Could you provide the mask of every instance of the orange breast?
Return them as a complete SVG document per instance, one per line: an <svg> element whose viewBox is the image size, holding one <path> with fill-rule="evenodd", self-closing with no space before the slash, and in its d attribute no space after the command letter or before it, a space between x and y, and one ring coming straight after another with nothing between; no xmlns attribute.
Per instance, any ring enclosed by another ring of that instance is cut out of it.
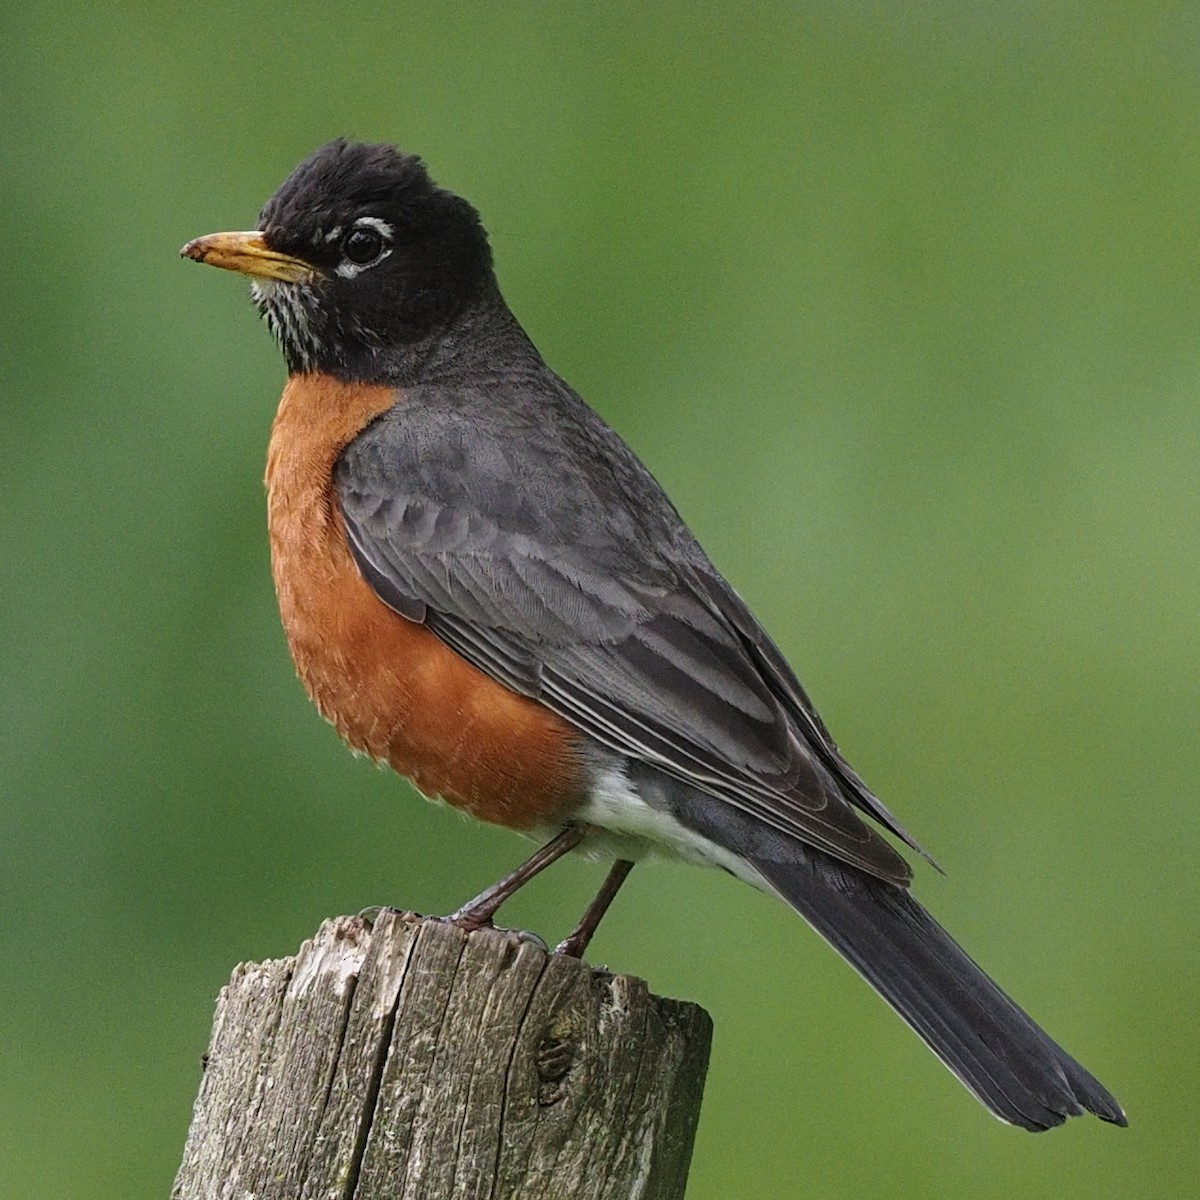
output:
<svg viewBox="0 0 1200 1200"><path fill-rule="evenodd" d="M534 701L516 695L475 669L424 628L388 610L362 578L349 551L330 476L337 455L366 424L402 398L396 388L347 385L323 376L293 376L285 388L272 431L266 475L272 565L283 625L298 673L313 702L351 746L389 764L428 795L442 798L484 820L520 829L549 823L583 797L579 737L569 725Z"/></svg>

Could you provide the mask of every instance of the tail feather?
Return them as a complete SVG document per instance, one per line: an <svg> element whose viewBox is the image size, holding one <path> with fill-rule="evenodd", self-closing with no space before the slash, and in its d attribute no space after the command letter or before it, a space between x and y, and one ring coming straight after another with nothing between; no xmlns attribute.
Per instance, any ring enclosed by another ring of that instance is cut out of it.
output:
<svg viewBox="0 0 1200 1200"><path fill-rule="evenodd" d="M810 852L800 861L753 860L756 870L869 982L975 1096L1000 1119L1032 1131L1045 1130L1087 1110L1119 1126L1128 1123L1118 1102L1088 1071L1060 1048L973 962L907 891L839 863L819 852Z"/></svg>

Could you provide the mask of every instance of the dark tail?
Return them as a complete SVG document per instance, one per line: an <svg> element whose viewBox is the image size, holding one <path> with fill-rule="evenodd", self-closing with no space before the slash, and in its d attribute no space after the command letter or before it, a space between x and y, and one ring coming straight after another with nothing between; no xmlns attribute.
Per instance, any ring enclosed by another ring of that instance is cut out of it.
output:
<svg viewBox="0 0 1200 1200"><path fill-rule="evenodd" d="M959 947L908 892L815 852L799 862L752 860L760 873L871 985L919 1035L959 1079L997 1118L1032 1131L1042 1131L1086 1110L1122 1127L1127 1119L1114 1097L1084 1068L1055 1044Z"/></svg>

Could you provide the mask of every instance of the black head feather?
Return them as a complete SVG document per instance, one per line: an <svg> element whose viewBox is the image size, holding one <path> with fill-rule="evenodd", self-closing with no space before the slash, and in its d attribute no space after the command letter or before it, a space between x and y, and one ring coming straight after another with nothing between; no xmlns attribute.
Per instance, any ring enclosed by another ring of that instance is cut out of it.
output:
<svg viewBox="0 0 1200 1200"><path fill-rule="evenodd" d="M442 337L471 310L498 303L488 239L475 209L463 199L433 184L421 159L388 145L369 145L338 139L318 149L293 171L262 210L258 226L270 248L306 261L315 269L311 278L300 282L255 281L253 297L279 339L290 371L325 371L343 378L385 380L404 373L399 360L427 357L428 342Z"/></svg>

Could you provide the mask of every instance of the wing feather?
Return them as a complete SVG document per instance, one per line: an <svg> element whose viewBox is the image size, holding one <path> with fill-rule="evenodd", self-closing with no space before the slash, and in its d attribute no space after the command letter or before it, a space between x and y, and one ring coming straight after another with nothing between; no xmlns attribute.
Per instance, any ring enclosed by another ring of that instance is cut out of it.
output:
<svg viewBox="0 0 1200 1200"><path fill-rule="evenodd" d="M513 691L535 698L607 747L638 758L787 834L887 880L906 884L912 873L897 852L854 813L861 808L916 846L842 759L807 697L775 646L691 538L657 486L606 427L584 429L592 438L609 434L599 458L615 478L634 469L633 481L618 495L604 492L609 475L595 475L596 455L581 472L557 472L561 487L514 491L513 480L547 477L539 453L571 454L571 442L532 435L521 447L492 445L473 432L462 399L440 393L422 406L409 397L347 447L334 470L338 501L353 555L370 587L403 618L424 623L456 652ZM413 460L418 449L438 438L421 421L452 425L457 469L451 474L435 455ZM635 511L645 511L650 528L629 528ZM512 458L523 452L534 460L515 470Z"/></svg>

